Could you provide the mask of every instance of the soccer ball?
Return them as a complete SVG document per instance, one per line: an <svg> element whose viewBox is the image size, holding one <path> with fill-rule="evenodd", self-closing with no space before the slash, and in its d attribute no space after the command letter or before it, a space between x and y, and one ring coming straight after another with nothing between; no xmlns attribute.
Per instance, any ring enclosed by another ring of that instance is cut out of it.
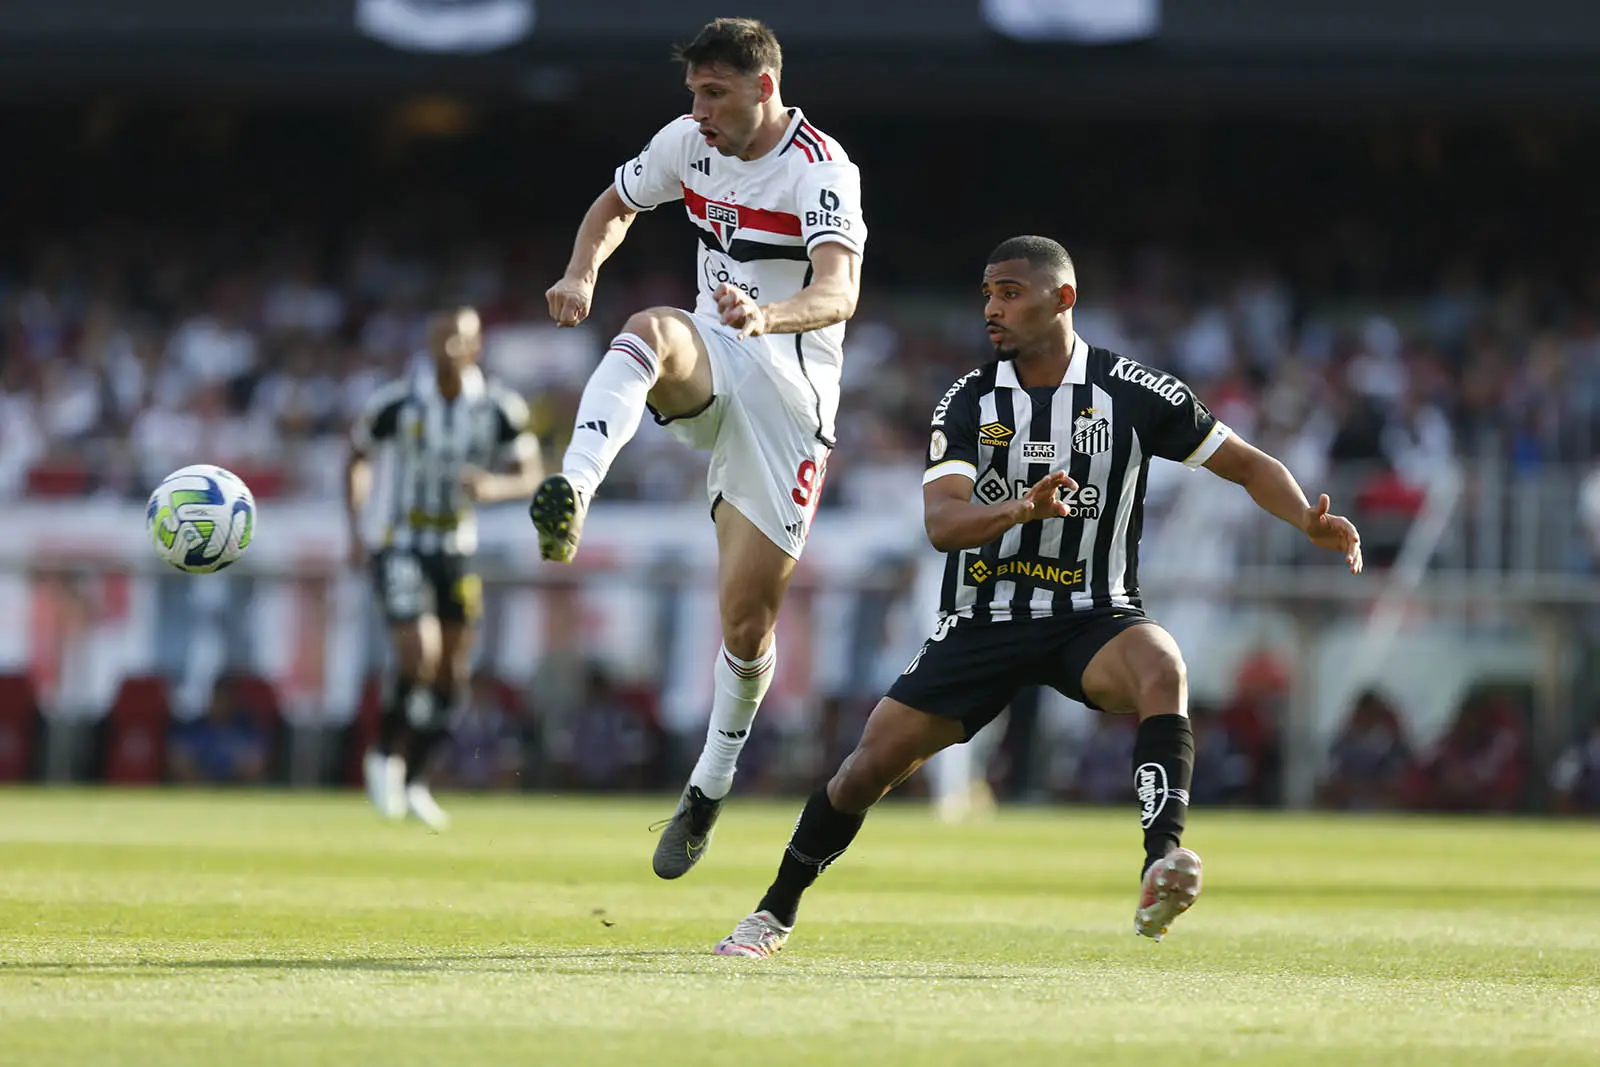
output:
<svg viewBox="0 0 1600 1067"><path fill-rule="evenodd" d="M191 573L209 573L223 569L239 559L252 542L255 519L255 503L251 491L240 478L225 469L210 465L190 465L168 475L150 496L147 506L147 530L157 555L176 568Z"/></svg>

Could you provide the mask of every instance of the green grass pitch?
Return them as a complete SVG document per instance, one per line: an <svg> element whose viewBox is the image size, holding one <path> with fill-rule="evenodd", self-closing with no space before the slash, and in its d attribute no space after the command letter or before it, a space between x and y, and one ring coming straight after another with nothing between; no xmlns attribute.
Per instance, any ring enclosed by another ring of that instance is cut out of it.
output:
<svg viewBox="0 0 1600 1067"><path fill-rule="evenodd" d="M871 816L856 846L814 889L786 951L770 962L715 958L708 951L755 903L773 871L799 802L731 804L706 863L678 884L652 877L647 823L670 812L672 802L445 798L458 823L447 836L379 822L356 795L146 792L0 791L0 1065L581 1065L1034 1064L1600 1065L1600 828L1593 824L1192 813L1188 841L1207 861L1204 897L1159 946L1131 933L1139 839L1134 811L1005 810L992 822L947 828L917 804L889 804Z"/></svg>

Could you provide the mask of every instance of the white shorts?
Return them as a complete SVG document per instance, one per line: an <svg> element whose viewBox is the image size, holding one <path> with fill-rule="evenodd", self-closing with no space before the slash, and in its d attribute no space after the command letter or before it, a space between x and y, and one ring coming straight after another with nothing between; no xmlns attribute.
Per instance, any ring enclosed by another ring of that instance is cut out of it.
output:
<svg viewBox="0 0 1600 1067"><path fill-rule="evenodd" d="M656 418L685 445L712 453L706 486L713 512L719 502L731 504L789 556L800 558L821 491L830 450L820 437L817 395L799 372L798 359L779 350L782 338L756 337L740 341L737 332L708 316L684 312L699 333L709 357L714 397L704 410L689 417Z"/></svg>

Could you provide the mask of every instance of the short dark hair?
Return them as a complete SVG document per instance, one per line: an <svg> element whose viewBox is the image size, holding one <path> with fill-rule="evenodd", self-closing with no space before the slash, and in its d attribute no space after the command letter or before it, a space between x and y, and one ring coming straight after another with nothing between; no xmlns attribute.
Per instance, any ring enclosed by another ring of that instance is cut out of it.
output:
<svg viewBox="0 0 1600 1067"><path fill-rule="evenodd" d="M676 47L673 55L687 67L722 64L741 74L753 76L770 69L775 75L781 72L782 60L781 48L772 30L759 20L743 18L717 18L705 25L688 45Z"/></svg>
<svg viewBox="0 0 1600 1067"><path fill-rule="evenodd" d="M1026 260L1032 268L1047 271L1058 284L1069 278L1075 278L1075 267L1067 250L1059 243L1049 238L1035 235L1023 235L1010 238L1000 243L989 255L987 263L992 264L1018 259Z"/></svg>

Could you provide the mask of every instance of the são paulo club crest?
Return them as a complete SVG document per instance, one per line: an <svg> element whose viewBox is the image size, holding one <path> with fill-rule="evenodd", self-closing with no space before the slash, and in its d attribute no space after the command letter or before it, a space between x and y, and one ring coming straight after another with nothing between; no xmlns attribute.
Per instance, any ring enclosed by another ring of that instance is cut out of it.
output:
<svg viewBox="0 0 1600 1067"><path fill-rule="evenodd" d="M713 201L706 201L706 219L724 250L730 249L734 234L739 226L739 213L737 207Z"/></svg>

